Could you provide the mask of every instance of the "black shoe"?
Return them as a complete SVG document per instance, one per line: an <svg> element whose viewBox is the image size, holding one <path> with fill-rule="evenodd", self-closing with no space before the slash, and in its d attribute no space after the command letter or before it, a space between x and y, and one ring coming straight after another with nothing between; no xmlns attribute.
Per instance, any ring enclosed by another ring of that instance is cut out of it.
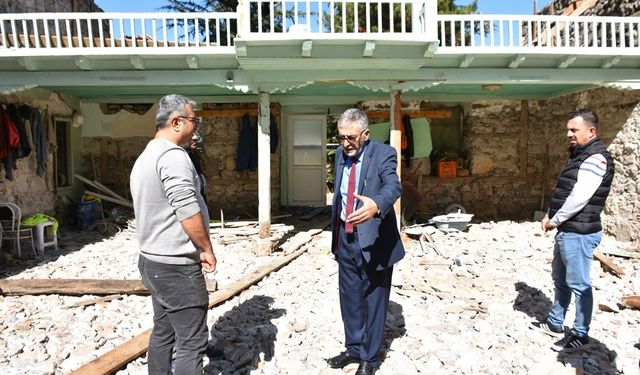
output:
<svg viewBox="0 0 640 375"><path fill-rule="evenodd" d="M558 327L554 326L547 321L542 321L540 322L532 322L531 324L533 328L537 330L550 336L560 338L565 336L565 332L563 327Z"/></svg>
<svg viewBox="0 0 640 375"><path fill-rule="evenodd" d="M358 358L348 355L346 351L345 351L334 357L330 358L326 360L327 364L332 368L336 369L338 368L342 368L352 363L356 363L360 361L359 358Z"/></svg>
<svg viewBox="0 0 640 375"><path fill-rule="evenodd" d="M359 366L356 372L355 371L355 375L372 375L376 372L377 368L372 365L368 362L364 361L359 361Z"/></svg>

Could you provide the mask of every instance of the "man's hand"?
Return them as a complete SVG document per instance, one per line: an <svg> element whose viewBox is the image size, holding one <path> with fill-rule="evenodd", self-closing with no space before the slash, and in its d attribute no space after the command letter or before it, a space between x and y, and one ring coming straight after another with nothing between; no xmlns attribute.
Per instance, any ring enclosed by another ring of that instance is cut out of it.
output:
<svg viewBox="0 0 640 375"><path fill-rule="evenodd" d="M545 216L541 221L541 226L542 230L546 232L555 228L550 222L550 220L548 216Z"/></svg>
<svg viewBox="0 0 640 375"><path fill-rule="evenodd" d="M353 196L363 202L362 207L355 211L350 214L347 218L347 222L357 225L365 222L370 219L376 214L378 213L379 209L376 203L371 198L355 194Z"/></svg>
<svg viewBox="0 0 640 375"><path fill-rule="evenodd" d="M200 258L202 269L206 272L213 272L216 270L216 266L217 262L216 258L212 251L201 251L200 254Z"/></svg>

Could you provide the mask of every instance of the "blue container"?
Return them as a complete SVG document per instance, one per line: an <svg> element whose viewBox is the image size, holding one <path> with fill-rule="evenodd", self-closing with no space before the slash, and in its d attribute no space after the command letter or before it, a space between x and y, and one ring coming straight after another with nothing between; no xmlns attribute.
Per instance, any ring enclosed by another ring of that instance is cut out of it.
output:
<svg viewBox="0 0 640 375"><path fill-rule="evenodd" d="M87 201L81 201L79 204L77 214L77 220L80 230L85 230L89 228L94 222L103 218L101 205L99 201L95 200L89 200Z"/></svg>

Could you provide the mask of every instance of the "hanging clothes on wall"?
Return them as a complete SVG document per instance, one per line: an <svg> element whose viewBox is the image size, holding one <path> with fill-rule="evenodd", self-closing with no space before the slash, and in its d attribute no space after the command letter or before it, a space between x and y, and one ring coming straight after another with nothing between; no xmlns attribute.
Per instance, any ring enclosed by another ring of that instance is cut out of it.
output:
<svg viewBox="0 0 640 375"><path fill-rule="evenodd" d="M242 171L246 170L255 171L258 164L257 153L258 155L257 144L257 132L251 125L251 120L249 115L245 114L242 119L242 123L239 138L236 157L236 164L235 171Z"/></svg>
<svg viewBox="0 0 640 375"><path fill-rule="evenodd" d="M20 137L20 141L17 150L16 157L17 159L26 157L30 154L32 150L32 146L26 130L25 120L21 114L16 104L7 104L6 111L12 120L16 127Z"/></svg>
<svg viewBox="0 0 640 375"><path fill-rule="evenodd" d="M47 164L48 144L48 128L43 115L43 112L37 109L31 109L31 128L34 139L34 143L36 148L37 170L36 172L38 176L44 176Z"/></svg>
<svg viewBox="0 0 640 375"><path fill-rule="evenodd" d="M402 119L402 153L405 157L405 162L407 166L410 166L411 160L414 154L414 142L413 131L410 117L406 114Z"/></svg>
<svg viewBox="0 0 640 375"><path fill-rule="evenodd" d="M13 170L16 169L16 159L17 149L20 143L20 136L17 128L9 115L4 110L3 106L0 104L0 161L1 159L5 170L5 179L12 181L13 179Z"/></svg>

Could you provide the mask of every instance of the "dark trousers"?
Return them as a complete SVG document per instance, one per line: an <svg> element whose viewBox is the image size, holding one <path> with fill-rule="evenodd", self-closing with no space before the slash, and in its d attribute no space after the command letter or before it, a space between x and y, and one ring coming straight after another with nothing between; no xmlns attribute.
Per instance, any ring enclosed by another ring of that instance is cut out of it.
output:
<svg viewBox="0 0 640 375"><path fill-rule="evenodd" d="M339 291L341 312L345 333L345 344L348 355L355 357L368 362L375 367L380 367L379 351L383 340L384 328L388 306L393 266L381 271L369 270L363 258L357 237L357 233L353 234L344 233L344 225L338 225L338 244L337 259L339 267Z"/></svg>
<svg viewBox="0 0 640 375"><path fill-rule="evenodd" d="M171 360L174 347L176 352L175 363L175 375L191 375L203 373L203 359L206 350L208 338L208 330L206 325L208 297L206 286L200 264L188 265L173 265L154 262L140 256L138 266L144 285L151 293L154 316L154 325L149 344L147 360L149 374L156 375L172 374L171 369Z"/></svg>

